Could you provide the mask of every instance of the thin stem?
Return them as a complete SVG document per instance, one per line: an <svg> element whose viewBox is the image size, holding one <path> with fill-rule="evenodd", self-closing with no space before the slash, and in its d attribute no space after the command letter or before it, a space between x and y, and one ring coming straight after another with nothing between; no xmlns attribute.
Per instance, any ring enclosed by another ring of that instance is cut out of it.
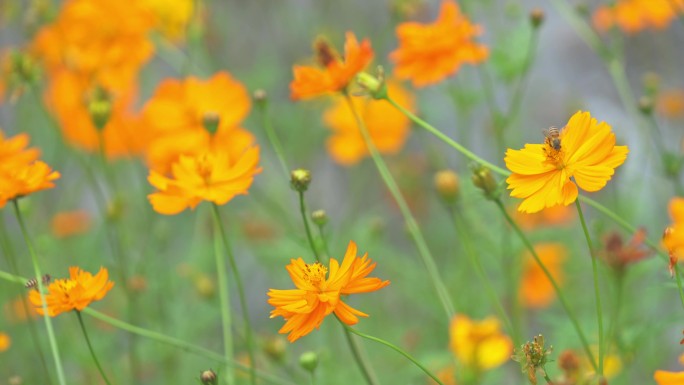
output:
<svg viewBox="0 0 684 385"><path fill-rule="evenodd" d="M39 265L38 258L31 241L18 205L17 199L13 199L12 202L15 214L23 236L31 257L37 284L37 290L40 295L42 305L43 317L46 327L50 346L57 373L58 381L59 385L66 385L65 377L63 369L60 355L53 328L51 319L48 313L47 304L43 295L44 289L41 270Z"/></svg>
<svg viewBox="0 0 684 385"><path fill-rule="evenodd" d="M506 210L501 200L496 200L495 202L506 220L511 226L524 244L533 257L538 266L540 267L547 278L552 285L556 294L573 326L581 342L589 360L595 371L598 368L587 339L583 332L575 315L571 309L559 285L539 257L536 251L531 243L520 228L510 216Z"/></svg>
<svg viewBox="0 0 684 385"><path fill-rule="evenodd" d="M680 299L682 303L683 308L684 306L684 290L679 270L678 264L676 262L674 266L674 271L678 288Z"/></svg>
<svg viewBox="0 0 684 385"><path fill-rule="evenodd" d="M360 132L375 164L385 184L397 203L406 223L407 227L415 242L422 260L425 265L432 282L447 316L450 319L454 316L455 312L449 293L444 283L439 274L439 271L420 229L396 183L385 163L374 144L364 123L357 111L348 93L343 94L355 119Z"/></svg>
<svg viewBox="0 0 684 385"><path fill-rule="evenodd" d="M621 270L616 277L616 285L615 304L613 310L612 317L605 340L607 353L610 349L613 344L617 345L616 330L619 329L618 322L619 316L623 301L624 281L624 276Z"/></svg>
<svg viewBox="0 0 684 385"><path fill-rule="evenodd" d="M364 378L369 385L378 385L379 383L375 374L367 363L368 362L367 357L363 354L357 341L353 337L348 327L338 318L337 318L343 328L345 336L353 356L358 366L362 373Z"/></svg>
<svg viewBox="0 0 684 385"><path fill-rule="evenodd" d="M322 225L318 225L317 223L317 227L319 232L319 236L322 242L323 248L328 258L332 257L331 256L324 230L324 226Z"/></svg>
<svg viewBox="0 0 684 385"><path fill-rule="evenodd" d="M224 354L227 361L232 361L234 356L233 349L232 333L231 329L232 321L230 306L229 288L227 279L225 262L223 258L223 254L221 240L221 230L218 218L214 215L214 232L213 236L214 240L214 254L216 266L219 291L219 298L221 314L221 321L222 329ZM229 369L225 376L227 384L232 385L235 381L233 369Z"/></svg>
<svg viewBox="0 0 684 385"><path fill-rule="evenodd" d="M276 133L269 115L268 103L267 99L256 103L259 108L263 126L269 141L275 152L283 172L286 177L289 173L290 168L289 168L286 160L285 160L283 148L279 138Z"/></svg>
<svg viewBox="0 0 684 385"><path fill-rule="evenodd" d="M555 385L549 377L545 369L542 370L543 374L543 377L548 385Z"/></svg>
<svg viewBox="0 0 684 385"><path fill-rule="evenodd" d="M599 340L598 349L598 375L603 377L603 356L604 350L603 327L602 307L601 304L600 291L598 277L598 271L597 260L589 232L585 221L580 202L577 200L575 201L581 224L588 246L592 262L593 280L596 303L596 307L598 327L598 336Z"/></svg>
<svg viewBox="0 0 684 385"><path fill-rule="evenodd" d="M96 356L83 321L82 316L80 311L76 310L77 317L90 352L93 359L102 377L106 384L111 385L111 383L108 379Z"/></svg>
<svg viewBox="0 0 684 385"><path fill-rule="evenodd" d="M256 363L254 353L253 333L251 328L251 324L249 320L249 313L244 288L241 277L239 273L233 252L220 217L218 206L214 203L212 203L212 211L215 223L218 227L225 250L228 255L230 263L238 290L239 299L242 313L246 339L248 355L250 360L250 380L253 385L256 384L256 378L255 367Z"/></svg>
<svg viewBox="0 0 684 385"><path fill-rule="evenodd" d="M315 244L310 227L309 221L307 213L306 206L304 198L304 192L298 190L300 211L302 219L305 229L308 241L311 249L314 254L316 261L321 262L320 256Z"/></svg>
<svg viewBox="0 0 684 385"><path fill-rule="evenodd" d="M345 325L345 328L352 333L357 335L363 338L376 342L386 346L397 352L409 360L440 385L444 385L438 378L425 367L421 364L407 352L395 345L389 342L379 338L360 332L350 327Z"/></svg>

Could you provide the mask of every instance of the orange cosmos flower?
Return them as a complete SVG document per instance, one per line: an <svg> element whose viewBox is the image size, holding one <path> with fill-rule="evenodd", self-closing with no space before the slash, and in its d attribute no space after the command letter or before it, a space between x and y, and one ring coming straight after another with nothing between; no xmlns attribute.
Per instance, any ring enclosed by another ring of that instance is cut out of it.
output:
<svg viewBox="0 0 684 385"><path fill-rule="evenodd" d="M505 160L507 166L512 172L507 181L512 197L525 199L517 209L522 212L533 213L543 209L561 204L566 206L574 202L578 195L578 186L586 191L593 192L602 189L611 178L615 169L623 163L628 153L628 147L615 145L616 140L610 126L604 122L599 123L587 112L578 111L570 119L564 128L548 137L544 144L526 144L522 150L507 149Z"/></svg>
<svg viewBox="0 0 684 385"><path fill-rule="evenodd" d="M357 245L351 240L341 265L335 258L330 258L330 270L318 262L307 265L300 257L296 260L292 259L290 264L286 267L297 289L285 290L270 289L268 293L269 298L268 303L276 307L271 312L271 318L282 316L286 321L285 325L280 329L278 333L289 333L288 340L292 342L309 333L315 328L319 328L325 317L333 312L343 322L348 325L355 325L358 321L358 317L367 317L368 315L349 306L341 300L341 295L372 292L387 286L391 282L367 277L375 268L375 264L368 257L366 252L361 258L357 257Z"/></svg>
<svg viewBox="0 0 684 385"><path fill-rule="evenodd" d="M674 89L670 90L664 91L657 96L656 107L659 113L668 118L680 118L684 117L684 89Z"/></svg>
<svg viewBox="0 0 684 385"><path fill-rule="evenodd" d="M556 296L553 286L535 260L529 251L525 253L523 271L519 291L519 298L524 306L537 309L546 307L552 303ZM542 262L556 282L560 285L563 281L562 262L566 259L567 251L563 245L555 243L542 243L534 246L534 249Z"/></svg>
<svg viewBox="0 0 684 385"><path fill-rule="evenodd" d="M4 139L4 134L0 130L0 208L4 207L7 201L27 195L45 189L54 187L53 181L60 177L59 173L50 169L48 165L41 161L37 160L39 152L37 149L27 149L25 148L28 143L28 136L24 134L8 139Z"/></svg>
<svg viewBox="0 0 684 385"><path fill-rule="evenodd" d="M684 384L684 371L680 372L672 372L661 370L657 370L654 374L654 379L658 385L680 385Z"/></svg>
<svg viewBox="0 0 684 385"><path fill-rule="evenodd" d="M673 197L669 203L669 209L670 215L674 223L665 230L662 241L665 248L669 251L670 257L669 269L672 276L674 273L674 267L678 260L684 253L684 198L678 197Z"/></svg>
<svg viewBox="0 0 684 385"><path fill-rule="evenodd" d="M169 172L172 164L183 154L199 154L208 148L225 149L231 154L240 154L254 143L254 135L239 126L251 109L251 100L245 87L227 72L219 72L207 80L190 77L183 80L168 79L162 82L152 97L145 105L142 112L141 135L147 138L146 155L149 168L164 174ZM217 123L216 131L212 136L204 126L210 121Z"/></svg>
<svg viewBox="0 0 684 385"><path fill-rule="evenodd" d="M648 249L644 242L647 238L645 229L641 228L636 231L631 239L626 243L618 232L611 232L604 237L604 247L599 255L605 262L619 274L623 274L629 265L640 261L653 254L652 250Z"/></svg>
<svg viewBox="0 0 684 385"><path fill-rule="evenodd" d="M439 15L436 21L430 24L422 24L414 22L401 23L396 30L399 41L399 48L390 54L390 58L396 63L395 74L399 79L410 79L416 87L422 87L436 83L453 74L457 73L462 64L477 64L483 62L488 56L488 47L473 42L474 38L482 33L482 29L479 25L473 24L461 13L458 6L454 1L442 1Z"/></svg>
<svg viewBox="0 0 684 385"><path fill-rule="evenodd" d="M353 98L353 102L365 123L374 144L381 153L392 154L399 152L405 143L409 133L410 121L406 116L395 109L386 100L377 100L370 98ZM335 104L326 110L323 117L325 124L333 130L333 136L328 139L327 144L328 151L336 162L343 165L352 165L357 163L363 158L370 154L357 125L356 121L345 100L341 96ZM389 93L399 104L414 112L414 103L413 96L403 89L397 82L389 81L387 84Z"/></svg>
<svg viewBox="0 0 684 385"><path fill-rule="evenodd" d="M450 329L450 348L454 354L461 363L478 371L492 369L501 365L510 359L513 349L513 344L510 338L501 332L501 326L499 320L493 317L489 317L481 321L474 321L464 315L457 315L451 320Z"/></svg>
<svg viewBox="0 0 684 385"><path fill-rule="evenodd" d="M597 29L604 31L616 26L628 33L635 33L648 28L659 29L664 29L681 14L684 13L684 0L619 0L615 5L609 6L600 6L595 12L593 16L593 22Z"/></svg>
<svg viewBox="0 0 684 385"><path fill-rule="evenodd" d="M49 316L54 317L62 313L74 310L80 311L85 308L92 302L101 300L113 287L114 283L108 280L108 272L106 268L101 267L98 273L94 277L91 273L84 271L77 267L69 267L70 278L54 280L48 287L48 293L43 295ZM29 292L29 299L36 308L39 314L44 314L43 305L40 294L35 288Z"/></svg>
<svg viewBox="0 0 684 385"><path fill-rule="evenodd" d="M19 322L23 322L29 319L36 319L39 315L34 307L30 306L27 299L22 294L22 296L12 299L5 303L3 310L5 318L8 322L16 323Z"/></svg>
<svg viewBox="0 0 684 385"><path fill-rule="evenodd" d="M90 214L85 210L77 210L73 211L67 211L58 213L52 218L51 225L51 229L54 236L58 238L64 238L84 233L90 228L91 222Z"/></svg>
<svg viewBox="0 0 684 385"><path fill-rule="evenodd" d="M153 170L147 179L158 191L148 196L154 210L161 214L170 215L177 214L189 207L193 209L203 201L209 201L222 206L237 195L246 194L253 181L254 176L262 170L258 167L259 155L259 149L256 145L237 156L226 151L210 151L197 155L182 155L171 167L171 178L167 177Z"/></svg>
<svg viewBox="0 0 684 385"><path fill-rule="evenodd" d="M314 47L317 61L320 67L304 66L293 66L294 80L290 83L291 97L294 100L304 99L344 90L355 77L360 72L370 63L374 55L369 39L363 39L360 44L352 32L346 32L344 62L326 40L319 39L315 42Z"/></svg>

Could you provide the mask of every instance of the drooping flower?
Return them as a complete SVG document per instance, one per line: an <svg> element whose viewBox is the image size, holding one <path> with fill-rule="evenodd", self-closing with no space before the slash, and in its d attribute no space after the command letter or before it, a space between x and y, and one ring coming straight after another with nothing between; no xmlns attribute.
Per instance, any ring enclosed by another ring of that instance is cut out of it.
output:
<svg viewBox="0 0 684 385"><path fill-rule="evenodd" d="M364 122L374 144L381 153L388 154L394 154L401 150L409 134L410 124L408 117L394 108L386 100L376 100L369 98L353 98L352 101ZM336 162L343 165L353 165L370 154L352 112L343 97L339 97L332 106L325 111L323 118L326 125L332 129L333 135L327 140L327 150ZM397 103L412 111L414 103L412 95L403 89L397 82L389 81L387 85L389 93Z"/></svg>
<svg viewBox="0 0 684 385"><path fill-rule="evenodd" d="M293 72L294 80L290 83L291 99L296 100L305 99L345 90L358 73L362 71L372 60L374 55L369 39L364 39L359 43L352 32L346 32L344 61L324 39L318 39L314 45L318 66L293 66Z"/></svg>
<svg viewBox="0 0 684 385"><path fill-rule="evenodd" d="M52 169L44 162L37 160L39 153L38 149L26 148L28 144L28 135L21 134L9 139L5 139L4 134L0 129L0 208L4 207L7 201L27 195L45 189L54 187L53 181L59 178L60 174Z"/></svg>
<svg viewBox="0 0 684 385"><path fill-rule="evenodd" d="M556 296L553 286L541 268L536 262L530 252L526 252L524 257L522 278L520 283L519 294L520 301L525 307L538 309L546 307L552 303ZM535 251L542 262L556 282L560 285L563 281L562 264L567 255L567 250L563 245L555 243L541 243L534 245Z"/></svg>
<svg viewBox="0 0 684 385"><path fill-rule="evenodd" d="M640 261L654 253L643 244L646 239L646 230L640 227L629 241L625 242L618 232L613 232L604 237L604 248L599 255L617 274L622 274L629 265Z"/></svg>
<svg viewBox="0 0 684 385"><path fill-rule="evenodd" d="M150 100L145 105L143 109L140 135L146 138L146 157L148 165L151 169L163 174L168 173L181 154L190 155L205 152L208 148L225 149L231 154L240 154L254 144L254 137L250 132L239 126L249 113L251 106L251 101L245 86L226 72L219 72L206 80L190 77L183 80L167 79L161 83ZM217 124L215 131L212 135L205 126L210 121Z"/></svg>
<svg viewBox="0 0 684 385"><path fill-rule="evenodd" d="M271 318L282 316L286 321L285 325L278 331L282 334L289 333L287 339L292 342L309 333L315 328L319 328L325 317L333 312L343 322L348 325L355 325L358 321L358 317L367 317L368 315L351 307L341 300L341 296L345 295L370 292L378 290L388 285L389 281L367 277L373 270L376 264L369 259L367 253L359 258L357 254L357 245L351 240L341 264L334 258L330 259L329 269L319 262L307 264L300 258L291 260L290 264L286 267L297 289L284 290L270 289L268 293L269 298L268 303L275 307L271 312Z"/></svg>
<svg viewBox="0 0 684 385"><path fill-rule="evenodd" d="M597 29L605 31L615 26L630 34L639 32L645 29L663 29L667 27L682 14L684 14L684 0L619 0L613 5L606 5L598 7L593 16L593 22Z"/></svg>
<svg viewBox="0 0 684 385"><path fill-rule="evenodd" d="M506 165L512 172L507 181L512 197L524 199L517 209L522 212L533 213L559 204L568 205L574 202L578 195L578 187L590 192L600 191L614 174L614 170L625 161L628 151L627 146L615 146L616 138L610 127L605 121L599 123L587 112L579 111L573 115L557 137L547 137L544 144L526 144L522 150L507 149L505 160Z"/></svg>
<svg viewBox="0 0 684 385"><path fill-rule="evenodd" d="M457 315L451 320L450 329L450 346L451 350L460 362L465 365L478 371L492 369L501 365L510 359L513 349L513 344L510 338L502 333L499 320L493 317L489 317L481 321L477 321L471 320L467 315Z"/></svg>
<svg viewBox="0 0 684 385"><path fill-rule="evenodd" d="M147 180L159 191L148 196L154 210L161 214L170 215L177 214L189 207L193 209L203 201L209 201L221 206L237 195L247 194L255 175L262 170L258 165L259 157L259 146L254 146L239 154L231 154L228 150L216 151L209 151L195 155L182 155L171 167L171 177L167 177L160 173L152 170Z"/></svg>
<svg viewBox="0 0 684 385"><path fill-rule="evenodd" d="M47 293L42 295L45 300L45 304L47 308L48 315L54 317L62 313L74 310L80 311L84 309L92 302L101 300L113 287L114 283L108 280L108 272L106 268L101 267L98 273L94 275L77 267L69 267L70 278L58 279L49 284ZM44 314L43 305L40 294L35 288L29 292L29 299L36 309L39 314Z"/></svg>
<svg viewBox="0 0 684 385"><path fill-rule="evenodd" d="M441 6L439 15L436 21L430 24L422 24L415 22L408 22L400 24L396 30L399 41L399 47L389 55L396 64L394 75L401 79L410 79L417 88L437 83L449 76L457 73L463 64L477 65L488 58L488 48L474 41L475 37L482 33L482 29L479 25L473 24L461 13L456 2L449 0L444 0Z"/></svg>

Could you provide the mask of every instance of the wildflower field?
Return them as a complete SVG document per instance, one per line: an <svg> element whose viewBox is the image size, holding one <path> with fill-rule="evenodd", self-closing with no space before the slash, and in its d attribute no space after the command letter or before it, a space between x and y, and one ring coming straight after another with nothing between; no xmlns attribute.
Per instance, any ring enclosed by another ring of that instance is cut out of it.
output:
<svg viewBox="0 0 684 385"><path fill-rule="evenodd" d="M0 385L159 385L163 384L282 385L431 384L684 385L684 287L681 261L684 251L684 0L279 0L0 0Z"/></svg>

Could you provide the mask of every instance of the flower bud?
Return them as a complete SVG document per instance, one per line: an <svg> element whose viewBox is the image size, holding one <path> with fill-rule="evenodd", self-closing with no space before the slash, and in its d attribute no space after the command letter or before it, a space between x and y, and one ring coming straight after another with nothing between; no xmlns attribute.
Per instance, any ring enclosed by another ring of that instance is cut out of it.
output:
<svg viewBox="0 0 684 385"><path fill-rule="evenodd" d="M654 72L646 72L643 77L642 80L644 94L653 97L657 94L660 88L661 80L660 76Z"/></svg>
<svg viewBox="0 0 684 385"><path fill-rule="evenodd" d="M537 28L541 26L543 23L545 19L545 14L543 10L539 8L534 8L530 13L530 22L533 28Z"/></svg>
<svg viewBox="0 0 684 385"><path fill-rule="evenodd" d="M491 200L497 200L500 192L496 180L492 174L490 169L482 165L478 164L472 167L472 171L473 173L471 178L475 186L481 189L484 193L487 198Z"/></svg>
<svg viewBox="0 0 684 385"><path fill-rule="evenodd" d="M209 369L204 371L200 374L200 379L203 385L217 385L218 383L218 379L217 375L213 370Z"/></svg>
<svg viewBox="0 0 684 385"><path fill-rule="evenodd" d="M263 89L258 89L253 92L252 96L254 101L257 106L257 107L264 108L268 101L268 97L267 92Z"/></svg>
<svg viewBox="0 0 684 385"><path fill-rule="evenodd" d="M271 359L276 362L281 362L285 359L286 347L285 339L279 336L275 336L267 340L263 348L267 356Z"/></svg>
<svg viewBox="0 0 684 385"><path fill-rule="evenodd" d="M318 364L318 354L312 351L308 351L301 354L299 361L301 367L309 372L313 373L316 368Z"/></svg>
<svg viewBox="0 0 684 385"><path fill-rule="evenodd" d="M328 218L325 210L320 209L322 210L317 210L313 212L312 211L311 217L313 221L318 227L322 227L326 225L328 221Z"/></svg>
<svg viewBox="0 0 684 385"><path fill-rule="evenodd" d="M358 85L368 94L375 99L387 99L387 86L385 82L384 69L381 65L377 67L376 75L372 75L366 72L362 72L358 74L356 80Z"/></svg>
<svg viewBox="0 0 684 385"><path fill-rule="evenodd" d="M217 131L219 127L220 123L220 116L215 113L212 112L204 114L202 122L205 129L210 135L214 135Z"/></svg>
<svg viewBox="0 0 684 385"><path fill-rule="evenodd" d="M295 190L301 193L306 192L311 181L311 174L309 170L303 169L296 169L291 172L291 187Z"/></svg>
<svg viewBox="0 0 684 385"><path fill-rule="evenodd" d="M99 131L103 130L106 125L109 121L111 116L113 105L112 100L112 96L105 88L98 86L95 89L89 99L87 106L90 117L93 124L97 129Z"/></svg>
<svg viewBox="0 0 684 385"><path fill-rule="evenodd" d="M654 104L652 98L651 98L647 96L643 96L639 99L638 106L638 107L641 113L648 116L652 114L653 112Z"/></svg>
<svg viewBox="0 0 684 385"><path fill-rule="evenodd" d="M450 204L456 201L460 192L460 181L458 175L453 171L448 169L437 172L434 177L434 182L435 188L438 194L443 201Z"/></svg>
<svg viewBox="0 0 684 385"><path fill-rule="evenodd" d="M576 353L572 350L565 350L561 352L558 358L558 365L568 379L574 379L578 376L580 368L580 360Z"/></svg>

